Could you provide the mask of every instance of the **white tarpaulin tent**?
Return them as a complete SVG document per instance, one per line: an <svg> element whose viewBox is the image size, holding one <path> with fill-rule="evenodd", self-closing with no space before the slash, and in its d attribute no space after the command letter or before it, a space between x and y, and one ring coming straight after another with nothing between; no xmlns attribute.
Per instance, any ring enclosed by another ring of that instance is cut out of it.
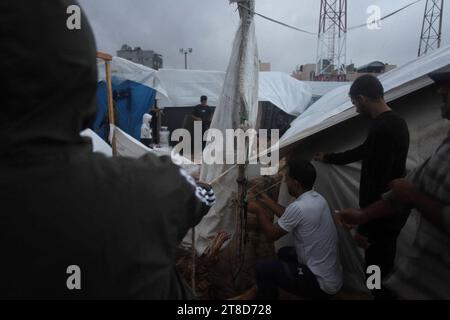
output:
<svg viewBox="0 0 450 320"><path fill-rule="evenodd" d="M356 116L357 114L348 96L350 84L346 84L328 93L311 106L301 115L291 123L291 128L284 134L280 140L280 148L282 148L347 119ZM428 85L432 82L427 76L427 74L445 67L450 63L450 47L445 47L430 54L412 61L402 66L396 68L380 76L379 78L385 89L385 99L388 102L415 91Z"/></svg>
<svg viewBox="0 0 450 320"><path fill-rule="evenodd" d="M431 155L448 130L448 124L440 118L440 100L430 85L432 81L426 75L437 70L450 68L450 48L447 47L402 66L380 77L386 90L386 98L394 110L404 117L409 126L411 141L407 166L410 170ZM367 119L357 117L348 97L349 85L345 85L324 96L294 121L292 127L282 138L280 146L287 149L296 146L296 152L306 159L311 159L314 154L319 151L334 152L343 151L362 143L367 134L370 125ZM358 195L360 168L359 163L343 166L328 165L314 162L318 175L315 188L327 199L332 210L358 206ZM355 246L349 232L339 227L340 256L344 271L344 288L367 293L361 252ZM234 230L230 226L234 221L234 215L216 213L213 217L213 227L209 228L204 224L197 228L202 236L197 252L201 253L207 243L218 230ZM286 185L282 185L278 202L286 207L292 200L287 193ZM225 181L235 181L227 178L228 174L234 178L236 167L232 167L221 179ZM398 250L407 250L409 244L404 240L399 240ZM291 243L291 239L287 237L277 242L277 247ZM415 222L410 218L402 232L408 234L409 226ZM248 174L248 179L256 178L259 173L255 171ZM226 192L225 185L220 184L219 192Z"/></svg>
<svg viewBox="0 0 450 320"><path fill-rule="evenodd" d="M329 92L339 87L344 86L348 84L348 82L325 81L300 81L310 86L311 88L313 97L318 98L322 97L323 96Z"/></svg>
<svg viewBox="0 0 450 320"><path fill-rule="evenodd" d="M113 57L110 63L111 69L111 77L124 81L127 80L133 81L149 87L157 91L157 94L163 97L167 97L167 92L161 84L157 71L153 69L147 67L119 57ZM102 59L97 65L98 69L98 81L106 81L105 63Z"/></svg>
<svg viewBox="0 0 450 320"><path fill-rule="evenodd" d="M219 101L225 79L225 72L217 71L186 70L172 69L160 69L158 73L162 86L167 90L167 97L157 93L158 106L162 108L171 107L183 107L194 106L199 103L199 99L202 94L208 96L208 105L215 106L219 105ZM258 101L266 101L270 102L285 112L291 115L297 116L303 112L310 104L313 93L310 85L306 82L298 81L287 74L280 72L259 72L259 78ZM322 88L320 92L325 91Z"/></svg>
<svg viewBox="0 0 450 320"><path fill-rule="evenodd" d="M207 96L209 105L214 106L218 105L225 77L225 72L217 71L189 70L175 69L158 69L158 75L161 80L162 85L165 89L167 93L167 97L165 97L161 94L157 94L158 105L160 108L173 107L184 107L197 105L200 101L200 96L205 95Z"/></svg>
<svg viewBox="0 0 450 320"><path fill-rule="evenodd" d="M312 96L312 91L311 87L308 83L299 81L295 79L287 74L280 72L260 72L259 92L258 97L259 101L268 101L290 115L297 116L304 112L311 102Z"/></svg>
<svg viewBox="0 0 450 320"><path fill-rule="evenodd" d="M219 103L212 119L211 128L219 129L225 137L225 130L241 128L245 117L245 123L251 127L255 126L257 114L258 76L259 61L253 16L246 10L240 10L241 22L236 34ZM214 164L210 165L202 164L200 180L211 184L216 194L216 203L209 212L195 228L195 248L198 254L202 254L219 231L224 231L233 237L240 231L236 229L237 217L236 213L238 196L238 167L224 164ZM185 244L191 243L191 234L189 233L184 239ZM222 159L226 160L224 153Z"/></svg>
<svg viewBox="0 0 450 320"><path fill-rule="evenodd" d="M80 134L81 136L86 137L91 139L92 143L92 150L93 152L97 152L103 154L108 157L112 157L112 149L110 145L109 145L100 137L92 130L88 128L88 129L83 130Z"/></svg>
<svg viewBox="0 0 450 320"><path fill-rule="evenodd" d="M431 155L445 136L449 128L447 121L442 120L440 113L441 101L431 85L432 81L426 75L432 72L450 68L450 46L408 63L380 77L386 91L386 98L392 108L407 121L411 138L407 164L408 171L415 167ZM280 148L292 148L295 144L295 154L310 160L315 153L320 151L331 152L345 151L362 143L367 134L370 124L368 120L357 116L348 97L349 85L339 88L324 96L293 122L291 128L280 140ZM359 163L342 166L330 165L314 162L318 175L315 189L327 199L332 211L350 207L358 207L358 196L360 169ZM362 255L353 243L350 233L339 227L339 231L341 260L344 268L344 282L346 287L354 290L365 291ZM398 241L397 252L407 252L414 235L412 225L416 222L414 212L403 229ZM291 199L285 191L280 193L280 203L287 205ZM432 292L436 284L423 284ZM292 240L285 238L277 246L281 246ZM411 281L420 281L418 278Z"/></svg>

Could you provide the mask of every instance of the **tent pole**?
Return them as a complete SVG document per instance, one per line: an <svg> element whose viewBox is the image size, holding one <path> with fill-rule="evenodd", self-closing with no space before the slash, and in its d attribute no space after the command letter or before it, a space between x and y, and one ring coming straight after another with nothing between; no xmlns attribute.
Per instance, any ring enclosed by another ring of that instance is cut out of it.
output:
<svg viewBox="0 0 450 320"><path fill-rule="evenodd" d="M106 78L107 90L108 113L108 120L110 124L115 124L114 114L113 101L112 87L111 76L111 70L110 63L112 60L112 56L108 54L101 52L97 52L96 57L99 59L103 60L105 63ZM114 131L112 134L112 149L113 157L117 155L116 141Z"/></svg>
<svg viewBox="0 0 450 320"><path fill-rule="evenodd" d="M241 261L241 265L238 269L238 274L242 266L246 248L247 211L246 206L247 184L246 173L248 158L248 154L249 146L247 140L245 140L245 164L239 164L238 167L238 180L237 178L238 188L237 215L239 232L238 249L238 256ZM240 128L245 131L248 118L247 110L244 98L245 91L244 86L244 70L245 64L244 60L247 54L247 44L248 40L247 36L250 25L254 15L246 9L238 7L242 22L242 37L239 52L240 59L239 66L239 90L238 88L240 99ZM255 6L254 0L248 0L246 5L252 10L254 10Z"/></svg>
<svg viewBox="0 0 450 320"><path fill-rule="evenodd" d="M109 123L115 125L114 113L112 91L111 70L110 61L105 61L106 75L107 86L108 104L108 109ZM112 132L112 150L113 156L117 156L116 139L115 134L116 133Z"/></svg>

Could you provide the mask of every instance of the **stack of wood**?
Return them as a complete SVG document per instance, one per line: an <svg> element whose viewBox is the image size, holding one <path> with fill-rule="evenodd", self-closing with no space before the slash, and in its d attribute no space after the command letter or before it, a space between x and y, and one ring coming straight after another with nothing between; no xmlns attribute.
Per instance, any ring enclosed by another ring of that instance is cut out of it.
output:
<svg viewBox="0 0 450 320"><path fill-rule="evenodd" d="M196 286L195 290L197 298L204 299L211 299L209 291L212 281L211 277L208 272L210 270L218 263L219 259L220 251L226 241L229 240L229 235L224 232L219 232L211 242L203 255L199 257L196 257L195 263L196 275ZM177 259L177 266L181 274L187 283L191 284L192 276L193 262L191 252L190 250L179 248Z"/></svg>

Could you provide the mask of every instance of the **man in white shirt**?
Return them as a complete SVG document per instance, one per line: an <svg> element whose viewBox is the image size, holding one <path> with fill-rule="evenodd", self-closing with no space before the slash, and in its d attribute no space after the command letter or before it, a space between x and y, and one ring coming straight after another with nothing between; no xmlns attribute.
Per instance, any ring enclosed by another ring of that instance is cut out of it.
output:
<svg viewBox="0 0 450 320"><path fill-rule="evenodd" d="M261 196L258 200L251 200L248 205L248 210L257 214L258 220L264 233L270 241L275 241L288 233L293 234L295 248L282 248L278 253L280 260L257 262L256 271L257 288L253 290L257 298L266 299L277 299L278 287L307 299L327 299L338 292L342 285L342 269L338 255L338 244L337 231L327 202L320 194L313 190L316 177L316 170L310 162L301 160L290 160L286 182L289 193L297 199L285 209L266 195ZM277 215L280 219L274 224L270 213Z"/></svg>

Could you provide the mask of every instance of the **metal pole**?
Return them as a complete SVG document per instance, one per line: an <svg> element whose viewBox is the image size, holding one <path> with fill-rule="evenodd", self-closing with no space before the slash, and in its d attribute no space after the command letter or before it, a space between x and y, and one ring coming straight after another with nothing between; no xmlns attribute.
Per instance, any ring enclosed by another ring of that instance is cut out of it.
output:
<svg viewBox="0 0 450 320"><path fill-rule="evenodd" d="M185 59L185 69L187 69L187 54L189 53L185 52L184 51Z"/></svg>
<svg viewBox="0 0 450 320"><path fill-rule="evenodd" d="M439 49L441 46L442 28L443 11L444 9L444 2L445 1L441 0L441 8L439 20L439 30L438 41L437 48Z"/></svg>

